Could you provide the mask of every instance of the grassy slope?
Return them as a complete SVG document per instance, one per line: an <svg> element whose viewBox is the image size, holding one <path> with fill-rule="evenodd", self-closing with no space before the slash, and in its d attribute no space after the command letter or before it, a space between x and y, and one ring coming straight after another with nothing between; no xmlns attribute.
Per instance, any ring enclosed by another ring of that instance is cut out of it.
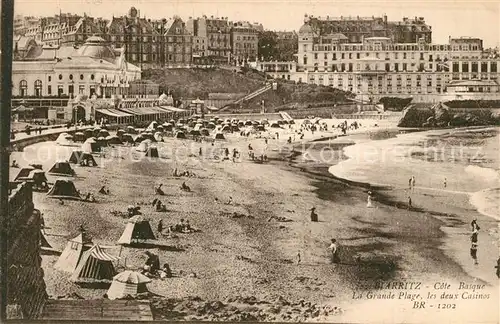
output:
<svg viewBox="0 0 500 324"><path fill-rule="evenodd" d="M198 69L171 69L169 70L148 70L143 73L143 79L151 80L160 84L160 88L165 89L171 89L175 98L207 98L209 93L219 92L224 93L249 93L258 89L264 85L264 77L262 73L252 71L248 71L243 74L221 69L206 70ZM290 105L298 105L302 106L307 103L326 103L330 104L345 101L346 92L328 87L305 84L296 84L292 82L283 82L278 79L279 85L278 90L274 91L270 91L249 101L246 108L252 110L260 109L260 105L261 100L265 100L267 107L279 107L285 104Z"/></svg>

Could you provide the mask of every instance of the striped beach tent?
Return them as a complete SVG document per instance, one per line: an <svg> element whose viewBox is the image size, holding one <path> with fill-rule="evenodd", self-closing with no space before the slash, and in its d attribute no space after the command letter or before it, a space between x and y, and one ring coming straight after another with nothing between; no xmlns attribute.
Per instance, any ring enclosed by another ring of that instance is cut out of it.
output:
<svg viewBox="0 0 500 324"><path fill-rule="evenodd" d="M141 273L133 271L127 270L113 277L112 283L107 293L108 298L111 300L117 299L124 298L128 296L135 296L140 293L144 293L148 291L146 284L152 281L150 279Z"/></svg>
<svg viewBox="0 0 500 324"><path fill-rule="evenodd" d="M111 283L113 277L116 273L114 266L112 262L116 261L120 258L111 255L103 250L99 245L95 245L84 253L81 259L71 277L71 281L75 283L84 283L88 284L101 283Z"/></svg>
<svg viewBox="0 0 500 324"><path fill-rule="evenodd" d="M86 232L82 232L77 236L70 240L68 242L66 246L58 260L53 267L59 270L68 272L72 273L76 268L84 252L88 251L92 246L92 239L88 236Z"/></svg>

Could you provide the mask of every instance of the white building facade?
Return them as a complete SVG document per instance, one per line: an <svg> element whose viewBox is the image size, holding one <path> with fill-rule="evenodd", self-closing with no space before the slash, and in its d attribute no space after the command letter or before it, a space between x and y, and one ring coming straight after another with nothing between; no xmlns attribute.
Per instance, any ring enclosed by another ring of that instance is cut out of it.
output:
<svg viewBox="0 0 500 324"><path fill-rule="evenodd" d="M306 23L299 31L297 62L257 62L257 68L275 77L306 83L335 87L356 94L360 100L376 102L383 97L397 97L404 98L413 97L413 102L438 102L443 100L484 99L500 99L500 91L498 85L500 81L500 57L496 54L488 54L483 51L482 40L475 38L463 38L450 39L449 44L429 44L422 39L417 43L409 43L395 44L387 37L365 37L361 43L349 43L346 36L339 34L322 35ZM452 86L460 81L464 85L473 80L473 86L466 88Z"/></svg>

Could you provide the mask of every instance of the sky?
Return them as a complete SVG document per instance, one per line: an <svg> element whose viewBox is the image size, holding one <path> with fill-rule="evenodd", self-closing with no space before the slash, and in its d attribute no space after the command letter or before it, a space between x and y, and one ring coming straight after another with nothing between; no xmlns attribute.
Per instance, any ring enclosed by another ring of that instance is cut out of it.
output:
<svg viewBox="0 0 500 324"><path fill-rule="evenodd" d="M15 14L42 16L50 16L60 12L58 11L82 14L86 12L89 16L108 18L125 15L130 7L134 6L139 10L141 16L153 19L160 18L167 18L177 15L186 20L191 16L196 17L203 15L221 17L227 17L231 20L245 20L262 23L265 29L276 30L298 30L303 23L305 14L317 16L381 16L386 14L389 21L397 21L405 17L424 17L427 23L433 27L433 43L447 43L449 37L471 36L483 39L485 47L500 46L500 1L496 0L401 0L349 0L201 0L185 0L181 1L167 0L24 0L15 0Z"/></svg>

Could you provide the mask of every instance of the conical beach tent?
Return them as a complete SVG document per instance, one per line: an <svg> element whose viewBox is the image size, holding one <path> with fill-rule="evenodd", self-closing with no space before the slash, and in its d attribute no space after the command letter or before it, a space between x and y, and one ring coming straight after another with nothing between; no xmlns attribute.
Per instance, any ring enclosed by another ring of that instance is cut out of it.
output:
<svg viewBox="0 0 500 324"><path fill-rule="evenodd" d="M186 137L185 133L181 131L179 131L175 134L175 138L180 139L185 139Z"/></svg>
<svg viewBox="0 0 500 324"><path fill-rule="evenodd" d="M159 124L155 121L152 121L146 129L146 131L154 131L158 125Z"/></svg>
<svg viewBox="0 0 500 324"><path fill-rule="evenodd" d="M78 193L75 187L73 182L69 180L56 180L56 181L53 186L49 191L47 194L50 198L67 199L69 199L80 200L81 198Z"/></svg>
<svg viewBox="0 0 500 324"><path fill-rule="evenodd" d="M225 138L223 134L224 133L217 132L219 133L214 134L214 139L219 140L224 140Z"/></svg>
<svg viewBox="0 0 500 324"><path fill-rule="evenodd" d="M63 271L73 273L83 255L83 253L91 248L93 244L91 239L84 231L76 237L68 241L68 242L57 262L55 263L54 268Z"/></svg>
<svg viewBox="0 0 500 324"><path fill-rule="evenodd" d="M56 140L56 143L63 146L72 145L72 142L69 140L72 140L73 137L67 133L61 133Z"/></svg>
<svg viewBox="0 0 500 324"><path fill-rule="evenodd" d="M95 153L100 151L100 149L99 145L96 140L92 137L86 140L81 147L81 149L83 152L90 153Z"/></svg>
<svg viewBox="0 0 500 324"><path fill-rule="evenodd" d="M58 161L53 165L51 169L49 169L48 174L56 175L61 176L73 176L75 175L75 171L74 171L68 161Z"/></svg>
<svg viewBox="0 0 500 324"><path fill-rule="evenodd" d="M81 164L82 160L84 162L86 166L97 166L97 164L93 156L89 153L84 152L79 150L74 150L76 151L73 151L69 159L69 163Z"/></svg>
<svg viewBox="0 0 500 324"><path fill-rule="evenodd" d="M126 245L157 244L156 238L151 228L149 221L144 219L142 216L138 215L130 218L121 237L120 237L117 244Z"/></svg>
<svg viewBox="0 0 500 324"><path fill-rule="evenodd" d="M138 294L148 292L147 285L152 280L138 272L127 270L113 277L113 281L110 287L107 292L107 297L111 300L124 298L128 296L135 296Z"/></svg>
<svg viewBox="0 0 500 324"><path fill-rule="evenodd" d="M122 144L122 142L118 136L111 136L111 135L106 137L106 142L109 144L117 145Z"/></svg>
<svg viewBox="0 0 500 324"><path fill-rule="evenodd" d="M149 147L150 147L151 141L152 140L146 139L145 139L136 147L136 151L143 152L147 152Z"/></svg>
<svg viewBox="0 0 500 324"><path fill-rule="evenodd" d="M31 167L27 167L29 168L22 168L17 175L14 180L15 181L23 181L27 178L29 177L31 171L35 170L35 168Z"/></svg>
<svg viewBox="0 0 500 324"><path fill-rule="evenodd" d="M157 147L150 147L147 149L146 156L149 157L154 158L158 158L159 156L158 150Z"/></svg>
<svg viewBox="0 0 500 324"><path fill-rule="evenodd" d="M113 277L116 273L114 266L112 262L119 259L105 252L99 245L95 245L91 248L84 252L76 268L71 277L71 281L77 283L85 283L89 284L104 283L111 283Z"/></svg>

